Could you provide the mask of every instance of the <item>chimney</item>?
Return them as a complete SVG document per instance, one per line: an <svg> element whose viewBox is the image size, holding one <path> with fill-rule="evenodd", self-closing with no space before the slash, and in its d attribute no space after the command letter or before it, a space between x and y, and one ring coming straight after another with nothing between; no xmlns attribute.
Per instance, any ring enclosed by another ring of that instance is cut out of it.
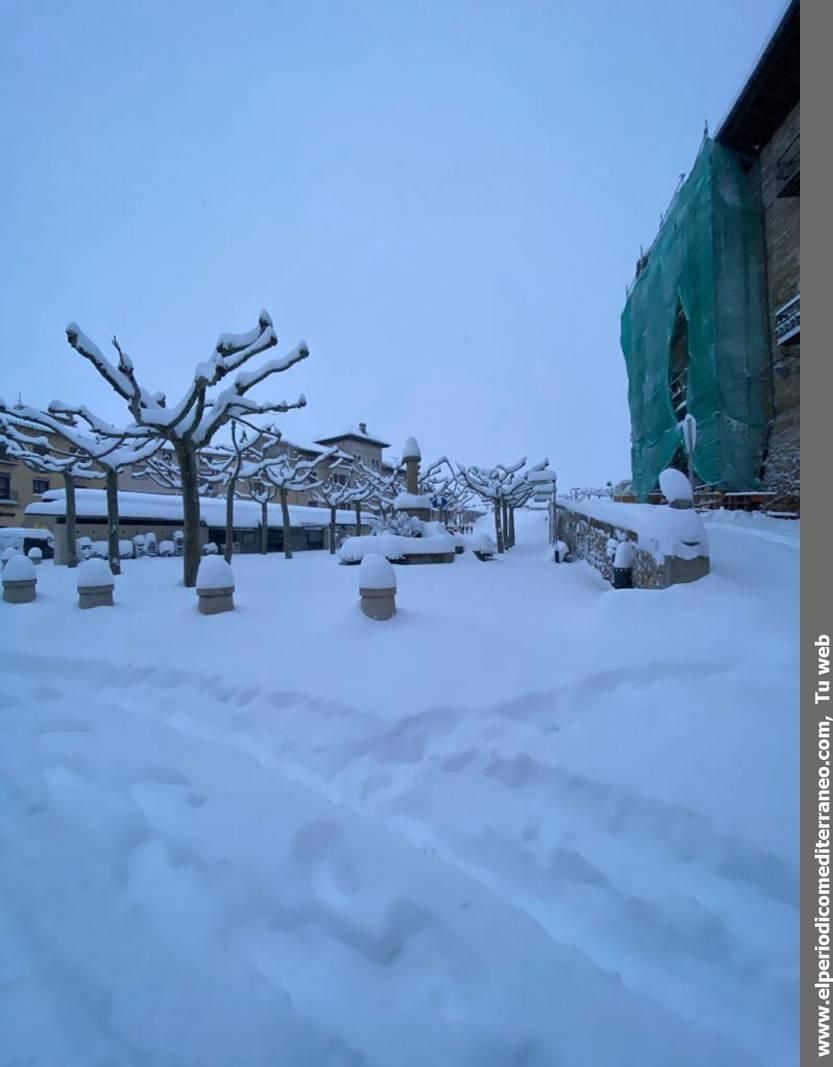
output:
<svg viewBox="0 0 833 1067"><path fill-rule="evenodd" d="M359 424L359 428L360 432L364 435L367 435L367 427L365 422L360 422Z"/></svg>

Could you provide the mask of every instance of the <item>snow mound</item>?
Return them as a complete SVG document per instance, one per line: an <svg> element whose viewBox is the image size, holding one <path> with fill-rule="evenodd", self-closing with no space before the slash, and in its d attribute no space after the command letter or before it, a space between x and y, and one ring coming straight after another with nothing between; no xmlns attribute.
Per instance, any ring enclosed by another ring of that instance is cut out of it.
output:
<svg viewBox="0 0 833 1067"><path fill-rule="evenodd" d="M36 574L35 567L31 560L21 554L17 554L8 561L3 571L3 580L11 582L36 580Z"/></svg>
<svg viewBox="0 0 833 1067"><path fill-rule="evenodd" d="M197 577L197 590L203 590L224 589L229 588L234 589L235 585L232 567L223 559L217 556L208 556L203 558L200 564Z"/></svg>
<svg viewBox="0 0 833 1067"><path fill-rule="evenodd" d="M422 509L430 511L432 506L431 500L428 496L406 493L403 492L397 495L394 501L394 507L396 510L415 509Z"/></svg>
<svg viewBox="0 0 833 1067"><path fill-rule="evenodd" d="M661 491L669 503L680 502L693 502L692 488L688 478L680 471L673 468L668 468L660 473L659 480Z"/></svg>
<svg viewBox="0 0 833 1067"><path fill-rule="evenodd" d="M393 566L385 557L377 553L369 553L364 556L359 569L359 589L377 590L386 589L396 589L396 577Z"/></svg>
<svg viewBox="0 0 833 1067"><path fill-rule="evenodd" d="M421 451L416 440L413 436L409 436L406 440L403 449L401 460L405 461L415 459L418 461L421 459Z"/></svg>
<svg viewBox="0 0 833 1067"><path fill-rule="evenodd" d="M90 558L80 563L78 568L77 583L77 589L83 589L114 585L114 577L107 562L103 559L97 558Z"/></svg>

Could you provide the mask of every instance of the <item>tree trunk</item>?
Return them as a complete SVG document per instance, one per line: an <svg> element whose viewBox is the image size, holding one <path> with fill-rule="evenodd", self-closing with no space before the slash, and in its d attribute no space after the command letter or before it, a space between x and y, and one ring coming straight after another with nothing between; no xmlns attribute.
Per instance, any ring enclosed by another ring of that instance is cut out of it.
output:
<svg viewBox="0 0 833 1067"><path fill-rule="evenodd" d="M260 548L261 554L268 554L268 501L265 500L261 502L261 525Z"/></svg>
<svg viewBox="0 0 833 1067"><path fill-rule="evenodd" d="M67 562L68 567L73 568L78 567L78 560L76 530L76 507L75 484L74 476L70 473L64 473L63 477L65 489L65 522Z"/></svg>
<svg viewBox="0 0 833 1067"><path fill-rule="evenodd" d="M356 500L355 505L356 527L356 537L361 536L361 502Z"/></svg>
<svg viewBox="0 0 833 1067"><path fill-rule="evenodd" d="M330 506L330 525L329 548L330 554L335 554L336 548L335 542L336 538L336 526L337 510L335 506Z"/></svg>
<svg viewBox="0 0 833 1067"><path fill-rule="evenodd" d="M505 500L501 502L501 517L504 545L504 549L508 550L511 546L509 539L508 509Z"/></svg>
<svg viewBox="0 0 833 1067"><path fill-rule="evenodd" d="M119 544L119 537L118 476L114 470L106 470L106 495L108 526L108 556L111 573L117 575L121 574Z"/></svg>
<svg viewBox="0 0 833 1067"><path fill-rule="evenodd" d="M177 441L174 446L180 473L183 510L183 584L189 588L195 588L200 561L200 508L197 451L190 442Z"/></svg>
<svg viewBox="0 0 833 1067"><path fill-rule="evenodd" d="M509 525L511 546L514 547L516 542L515 537L515 508L510 506L509 511Z"/></svg>
<svg viewBox="0 0 833 1067"><path fill-rule="evenodd" d="M282 513L283 527L284 555L286 559L292 559L291 540L291 533L290 518L288 504L288 491L282 488L280 491L280 500Z"/></svg>
<svg viewBox="0 0 833 1067"><path fill-rule="evenodd" d="M502 533L501 518L501 502L496 500L494 504L494 517L497 549L498 553L504 553L504 545Z"/></svg>
<svg viewBox="0 0 833 1067"><path fill-rule="evenodd" d="M233 551L234 521L234 505L236 482L235 478L231 478L228 483L226 495L225 524L225 535L224 558L227 563L231 562Z"/></svg>

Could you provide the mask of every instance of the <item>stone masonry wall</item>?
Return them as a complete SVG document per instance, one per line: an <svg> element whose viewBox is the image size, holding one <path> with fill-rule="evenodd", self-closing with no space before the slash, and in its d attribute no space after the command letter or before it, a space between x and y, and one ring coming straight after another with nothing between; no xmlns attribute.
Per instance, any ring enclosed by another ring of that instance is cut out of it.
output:
<svg viewBox="0 0 833 1067"><path fill-rule="evenodd" d="M800 490L800 345L777 345L774 328L776 310L797 294L800 288L800 197L778 197L777 162L800 130L800 105L797 105L760 154L760 179L764 221L773 377L774 414L764 475L765 487L776 491L798 494Z"/></svg>
<svg viewBox="0 0 833 1067"><path fill-rule="evenodd" d="M572 511L567 507L560 505L557 514L558 538L567 544L572 557L586 561L596 568L608 582L613 580L613 560L607 545L611 540L632 542L634 547L633 583L636 588L655 589L666 588L670 583L669 571L665 561L658 561L652 554L637 546L638 535L632 530Z"/></svg>

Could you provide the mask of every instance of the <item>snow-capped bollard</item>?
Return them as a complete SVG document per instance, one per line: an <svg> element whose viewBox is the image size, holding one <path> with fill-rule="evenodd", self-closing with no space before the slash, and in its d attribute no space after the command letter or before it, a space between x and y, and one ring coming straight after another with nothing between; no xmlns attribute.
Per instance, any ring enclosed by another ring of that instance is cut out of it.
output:
<svg viewBox="0 0 833 1067"><path fill-rule="evenodd" d="M569 553L569 547L567 543L562 540L557 540L554 545L553 560L557 563L565 562Z"/></svg>
<svg viewBox="0 0 833 1067"><path fill-rule="evenodd" d="M11 547L7 547L0 555L0 563L4 570L10 560L20 554L18 549Z"/></svg>
<svg viewBox="0 0 833 1067"><path fill-rule="evenodd" d="M43 554L41 548L34 546L27 552L28 559L36 566L42 562Z"/></svg>
<svg viewBox="0 0 833 1067"><path fill-rule="evenodd" d="M233 595L235 586L232 568L224 559L218 556L209 556L203 558L199 566L196 585L198 597L198 608L200 613L211 615L234 610Z"/></svg>
<svg viewBox="0 0 833 1067"><path fill-rule="evenodd" d="M674 468L667 468L661 472L659 477L660 489L671 507L675 509L688 509L693 507L694 503L692 486L688 478L680 471Z"/></svg>
<svg viewBox="0 0 833 1067"><path fill-rule="evenodd" d="M369 553L364 556L359 568L359 588L362 612L368 617L375 620L384 621L393 617L396 612L395 598L396 590L396 578L394 568L388 560L376 553Z"/></svg>
<svg viewBox="0 0 833 1067"><path fill-rule="evenodd" d="M635 552L632 544L628 540L619 543L615 551L613 563L613 588L618 589L633 588L632 571L635 556Z"/></svg>
<svg viewBox="0 0 833 1067"><path fill-rule="evenodd" d="M34 564L25 556L18 554L8 560L4 568L2 580L3 588L3 598L6 602L14 604L28 603L34 601L36 597L36 585L37 581Z"/></svg>
<svg viewBox="0 0 833 1067"><path fill-rule="evenodd" d="M98 558L89 558L79 564L78 571L77 586L79 598L79 607L83 609L92 608L99 606L113 606L114 577L107 562Z"/></svg>

